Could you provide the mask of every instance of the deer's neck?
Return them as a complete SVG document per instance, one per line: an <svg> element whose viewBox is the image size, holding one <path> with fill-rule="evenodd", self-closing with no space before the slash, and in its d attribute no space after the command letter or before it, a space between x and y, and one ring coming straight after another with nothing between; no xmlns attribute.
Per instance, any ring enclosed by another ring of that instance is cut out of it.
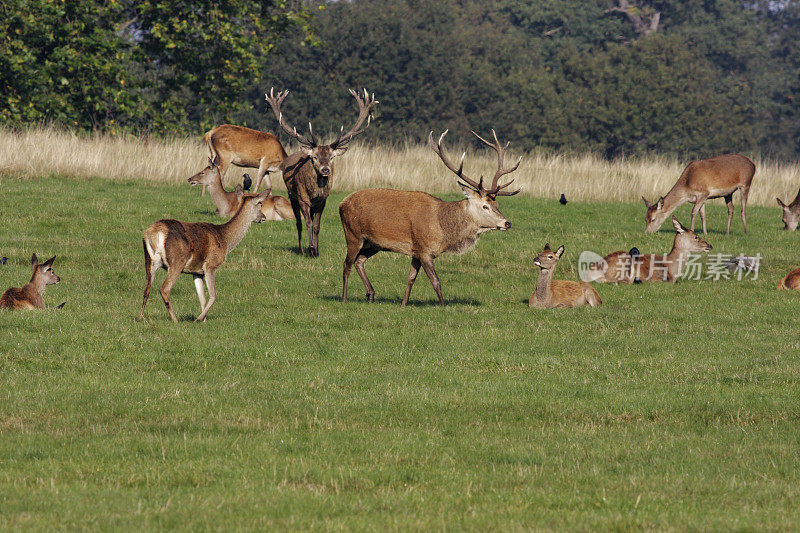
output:
<svg viewBox="0 0 800 533"><path fill-rule="evenodd" d="M551 285L553 274L553 269L541 269L539 275L533 298L533 305L535 306L538 304L545 305L550 301L552 293L551 292Z"/></svg>
<svg viewBox="0 0 800 533"><path fill-rule="evenodd" d="M673 212L681 205L690 199L688 191L683 179L680 179L664 197L663 212L668 216Z"/></svg>
<svg viewBox="0 0 800 533"><path fill-rule="evenodd" d="M671 278L674 279L680 277L683 271L684 267L690 256L690 251L680 247L678 240L678 235L676 235L672 249L665 257L667 264L667 268Z"/></svg>
<svg viewBox="0 0 800 533"><path fill-rule="evenodd" d="M469 214L468 200L464 200L451 202L443 202L440 208L438 219L442 230L443 238L442 252L463 253L473 248L481 232L477 225Z"/></svg>
<svg viewBox="0 0 800 533"><path fill-rule="evenodd" d="M34 274L29 282L23 289L28 289L26 290L32 291L41 296L46 288L46 283L43 277Z"/></svg>
<svg viewBox="0 0 800 533"><path fill-rule="evenodd" d="M232 208L236 208L232 205L236 193L229 192L224 189L220 175L217 179L212 181L208 186L209 193L213 203L217 209L218 213L225 215L230 212Z"/></svg>
<svg viewBox="0 0 800 533"><path fill-rule="evenodd" d="M225 224L219 226L222 236L226 251L229 252L239 244L253 222L243 215L243 211L241 206L234 216Z"/></svg>

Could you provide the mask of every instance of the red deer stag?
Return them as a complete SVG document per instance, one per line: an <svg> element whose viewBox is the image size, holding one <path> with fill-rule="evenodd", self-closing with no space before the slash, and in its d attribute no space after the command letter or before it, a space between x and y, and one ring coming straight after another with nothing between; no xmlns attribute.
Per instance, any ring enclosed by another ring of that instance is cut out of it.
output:
<svg viewBox="0 0 800 533"><path fill-rule="evenodd" d="M705 200L724 197L728 210L728 218L726 234L729 234L734 210L732 198L735 191L740 189L742 204L741 215L745 234L747 233L746 220L746 205L750 187L755 171L755 165L751 160L741 154L726 154L703 160L693 161L688 164L672 189L654 204L642 197L647 208L645 218L646 224L645 233L653 233L658 230L670 214L678 207L687 201L694 204L691 215L690 228L693 232L695 216L699 210L704 234L706 236Z"/></svg>
<svg viewBox="0 0 800 533"><path fill-rule="evenodd" d="M20 288L12 287L5 291L0 298L0 308L29 310L32 309L42 309L46 308L42 295L47 285L55 284L60 282L60 278L54 272L52 266L56 256L54 256L45 262L40 264L35 252L31 258L32 276L29 282Z"/></svg>
<svg viewBox="0 0 800 533"><path fill-rule="evenodd" d="M800 217L800 190L799 190L794 200L788 205L783 203L780 198L776 198L777 202L782 209L783 213L782 218L786 230L793 231L797 228Z"/></svg>
<svg viewBox="0 0 800 533"><path fill-rule="evenodd" d="M359 107L359 115L354 126L345 134L343 128L336 140L327 145L321 145L314 135L310 123L308 137L303 136L287 124L281 111L281 106L289 91L287 90L274 95L272 88L270 94L265 96L283 130L297 140L301 146L300 150L290 155L283 161L281 168L296 221L299 252L303 254L302 239L302 225L301 214L306 223L309 237L309 256L318 257L318 238L320 227L321 216L332 187L333 159L347 151L347 145L354 137L367 129L371 123L373 106L379 102L364 89L363 100L355 91L350 90ZM366 119L367 125L361 128Z"/></svg>
<svg viewBox="0 0 800 533"><path fill-rule="evenodd" d="M220 174L223 179L231 164L240 167L257 168L258 172L253 193L257 192L265 175L270 171L277 171L287 154L277 137L273 134L244 127L226 124L217 127L205 133L204 138L210 152L210 161L219 157ZM202 196L206 191L206 185L202 186Z"/></svg>
<svg viewBox="0 0 800 533"><path fill-rule="evenodd" d="M494 144L473 133L479 140L496 151L498 155L498 169L489 188L484 187L483 178L476 182L463 174L463 154L458 168L446 157L442 144L446 130L434 146L432 131L429 136L429 144L449 169L456 174L466 199L448 203L423 192L386 189L366 189L353 193L343 200L339 209L348 251L344 262L342 302L347 300L348 277L353 264L365 286L368 302L374 301L374 290L365 271L365 261L380 251L390 251L411 256L411 267L402 306L406 306L420 266L424 269L432 284L440 304L444 306L440 283L434 268L434 259L445 252L461 253L470 250L475 244L481 233L491 230L507 230L512 224L498 209L496 197L516 195L520 190L509 192L504 190L513 180L499 186L499 178L518 169L521 159L511 168L503 168L506 145L502 146L493 130Z"/></svg>
<svg viewBox="0 0 800 533"><path fill-rule="evenodd" d="M218 225L207 223L187 223L170 219L162 219L149 226L143 233L143 243L145 263L146 285L144 292L142 308L138 321L143 320L145 308L156 272L160 268L167 269L167 276L161 287L160 292L171 319L177 323L177 317L170 303L170 292L181 273L187 273L193 276L201 311L195 321L204 321L209 310L216 300L215 281L215 272L225 261L227 254L239 244L253 222L259 223L264 221L266 217L261 210L261 204L269 195L269 190L257 195L246 195L236 214L225 224ZM207 303L203 286L204 279L209 293L209 299Z"/></svg>

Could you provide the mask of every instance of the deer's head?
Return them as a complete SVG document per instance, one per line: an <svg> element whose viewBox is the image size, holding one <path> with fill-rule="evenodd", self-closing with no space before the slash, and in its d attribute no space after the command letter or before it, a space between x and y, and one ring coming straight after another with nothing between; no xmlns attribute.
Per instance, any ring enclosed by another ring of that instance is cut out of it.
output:
<svg viewBox="0 0 800 533"><path fill-rule="evenodd" d="M708 252L712 250L712 246L692 231L681 224L674 215L672 219L673 226L677 233L675 240L675 247L682 251L695 252Z"/></svg>
<svg viewBox="0 0 800 533"><path fill-rule="evenodd" d="M645 233L654 233L659 229L666 219L669 213L665 212L663 208L664 204L664 199L662 196L656 203L652 203L642 196L642 198L647 208L645 219L646 224Z"/></svg>
<svg viewBox="0 0 800 533"><path fill-rule="evenodd" d="M551 250L549 243L546 243L542 252L534 259L533 263L538 266L543 270L552 270L563 254L565 249L563 245L558 248L555 252Z"/></svg>
<svg viewBox="0 0 800 533"><path fill-rule="evenodd" d="M40 264L35 253L34 253L31 260L32 274L32 281L36 280L44 286L59 283L60 279L53 270L53 264L55 259L55 255L45 262Z"/></svg>
<svg viewBox="0 0 800 533"><path fill-rule="evenodd" d="M207 186L215 182L220 179L220 162L219 157L217 154L212 161L211 157L208 160L208 166L196 174L187 179L190 185L194 186L199 185Z"/></svg>
<svg viewBox="0 0 800 533"><path fill-rule="evenodd" d="M356 99L359 109L359 115L353 127L345 133L342 125L338 138L329 144L320 144L313 132L311 123L308 124L308 136L301 135L285 121L281 110L281 106L289 91L285 90L275 95L273 87L269 94L264 96L272 109L282 129L300 143L302 152L309 158L314 168L321 186L325 184L327 180L333 173L333 159L347 151L347 144L357 135L363 132L371 124L373 106L379 102L364 89L363 99L356 91L350 90L351 95ZM362 127L366 120L366 125Z"/></svg>
<svg viewBox="0 0 800 533"><path fill-rule="evenodd" d="M782 209L782 220L786 230L793 231L797 228L800 217L800 190L795 199L788 205L783 203L780 198L776 198L777 202Z"/></svg>
<svg viewBox="0 0 800 533"><path fill-rule="evenodd" d="M261 208L263 203L270 195L270 190L266 190L259 194L244 194L243 197L242 203L239 209L239 215L245 217L246 221L257 223L265 222L266 217Z"/></svg>
<svg viewBox="0 0 800 533"><path fill-rule="evenodd" d="M483 185L483 176L477 181L472 180L463 173L463 165L465 153L462 154L458 168L445 156L443 145L443 140L449 130L446 130L440 137L438 143L433 142L433 132L429 133L429 146L437 153L444 164L458 176L460 186L468 201L468 209L472 219L480 227L479 232L494 230L508 230L512 224L499 210L496 199L499 196L511 196L517 194L521 189L511 192L503 190L513 183L513 179L502 185L498 185L500 177L516 170L521 162L521 156L513 168L503 168L505 151L509 144L508 141L503 147L492 129L494 143L488 142L473 131L472 133L482 142L497 152L498 156L498 168L488 189Z"/></svg>

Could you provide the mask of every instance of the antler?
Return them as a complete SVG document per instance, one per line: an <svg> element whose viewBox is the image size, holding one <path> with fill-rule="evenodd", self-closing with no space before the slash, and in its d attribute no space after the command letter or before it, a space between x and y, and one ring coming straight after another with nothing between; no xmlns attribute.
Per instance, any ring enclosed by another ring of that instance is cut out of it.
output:
<svg viewBox="0 0 800 533"><path fill-rule="evenodd" d="M482 177L478 183L463 174L463 164L466 153L462 153L462 154L459 166L456 168L454 164L448 160L444 153L442 142L449 130L445 130L441 135L437 144L434 144L433 137L433 131L430 132L428 141L429 145L439 156L445 166L457 175L459 179L474 190L483 194L486 192L483 186L483 181Z"/></svg>
<svg viewBox="0 0 800 533"><path fill-rule="evenodd" d="M363 100L356 91L350 89L349 92L357 101L359 109L359 116L354 126L345 134L342 125L338 138L330 144L331 148L335 149L350 142L352 138L366 130L369 126L372 118L372 107L380 102L376 101L373 93L371 96L365 88ZM359 129L366 119L367 123L362 129Z"/></svg>
<svg viewBox="0 0 800 533"><path fill-rule="evenodd" d="M265 99L272 109L280 125L285 132L296 139L299 143L310 148L316 147L318 143L312 131L311 123L309 123L309 139L298 133L296 129L289 126L284 119L281 110L281 106L289 91L285 90L274 96L274 86L270 91L269 95L265 94Z"/></svg>
<svg viewBox="0 0 800 533"><path fill-rule="evenodd" d="M498 186L499 178L516 170L520 165L522 157L520 157L517 162L511 169L503 169L505 151L509 145L510 141L506 142L505 146L501 146L494 129L491 129L495 143L490 143L484 139L475 132L471 131L479 140L496 151L498 155L498 169L494 175L491 187L485 194L492 196L511 196L519 193L521 189L511 192L501 190L512 184L514 179L502 185Z"/></svg>

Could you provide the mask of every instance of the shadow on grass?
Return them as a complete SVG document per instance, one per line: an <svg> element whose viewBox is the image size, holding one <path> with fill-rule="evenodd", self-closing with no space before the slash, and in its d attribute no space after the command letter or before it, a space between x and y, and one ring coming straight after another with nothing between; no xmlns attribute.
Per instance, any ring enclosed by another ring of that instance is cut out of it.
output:
<svg viewBox="0 0 800 533"><path fill-rule="evenodd" d="M446 299L445 300L445 306L452 305L467 305L479 307L482 306L482 302L472 299L456 298ZM411 299L406 306L411 307L440 307L437 299L432 299L423 301ZM376 296L374 300L373 304L393 304L400 307L401 299L390 298L386 297ZM349 305L353 303L369 304L365 296L358 296L354 297L348 293L348 300L344 305ZM333 296L322 296L323 300L341 303L341 295Z"/></svg>

